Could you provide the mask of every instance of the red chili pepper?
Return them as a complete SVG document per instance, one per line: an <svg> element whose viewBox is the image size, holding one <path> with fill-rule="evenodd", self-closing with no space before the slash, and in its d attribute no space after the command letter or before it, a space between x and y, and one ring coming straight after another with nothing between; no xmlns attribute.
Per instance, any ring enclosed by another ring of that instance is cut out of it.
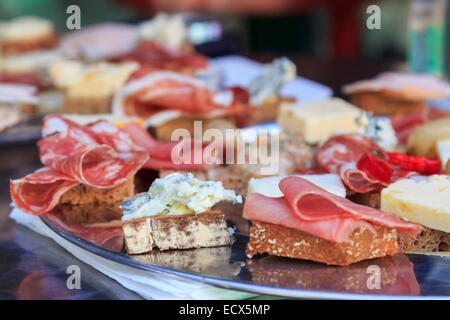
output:
<svg viewBox="0 0 450 320"><path fill-rule="evenodd" d="M437 158L429 158L414 156L409 156L403 153L388 153L388 162L394 165L398 165L401 169L409 171L414 171L428 175L434 174L438 174L440 171L440 160Z"/></svg>
<svg viewBox="0 0 450 320"><path fill-rule="evenodd" d="M362 171L366 173L369 177L373 178L385 183L390 183L392 176L394 172L394 168L388 164L385 160L378 158L369 153L365 153L357 162L357 168Z"/></svg>

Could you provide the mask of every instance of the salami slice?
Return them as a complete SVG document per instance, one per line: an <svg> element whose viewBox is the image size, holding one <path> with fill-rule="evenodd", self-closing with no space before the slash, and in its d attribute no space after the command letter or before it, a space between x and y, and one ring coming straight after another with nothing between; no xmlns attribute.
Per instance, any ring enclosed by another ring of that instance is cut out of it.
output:
<svg viewBox="0 0 450 320"><path fill-rule="evenodd" d="M370 230L374 230L371 225L375 224L397 229L398 233L409 233L415 235L422 230L420 226L406 222L394 215L354 203L347 199L330 193L304 179L297 177L287 177L280 182L279 187L285 197L271 198L256 193L248 196L244 204L244 211L243 216L247 219L260 221L292 228L335 242L344 242L353 231L363 226Z"/></svg>
<svg viewBox="0 0 450 320"><path fill-rule="evenodd" d="M43 137L38 143L41 161L46 167L21 179L10 181L10 191L12 200L18 208L25 212L38 215L49 211L57 205L62 194L71 188L79 184L85 184L97 188L112 188L124 182L130 178L147 162L149 155L143 148L135 145L126 133L122 132L117 128L105 122L98 122L87 126L83 126L57 115L51 115L44 118L42 125Z"/></svg>

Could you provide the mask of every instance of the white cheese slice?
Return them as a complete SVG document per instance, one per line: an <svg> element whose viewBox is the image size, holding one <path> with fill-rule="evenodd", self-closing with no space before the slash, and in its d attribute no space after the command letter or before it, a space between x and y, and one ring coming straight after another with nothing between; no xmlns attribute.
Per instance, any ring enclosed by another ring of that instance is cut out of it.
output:
<svg viewBox="0 0 450 320"><path fill-rule="evenodd" d="M441 140L437 142L437 146L438 154L440 159L441 165L443 170L445 170L447 162L450 160L450 140Z"/></svg>
<svg viewBox="0 0 450 320"><path fill-rule="evenodd" d="M339 98L333 98L326 100L314 101L306 103L283 103L280 107L277 122L282 128L288 132L296 134L300 134L304 137L306 142L310 144L316 144L324 141L334 134L345 133L356 133L360 130L356 120L360 114L360 110L353 105Z"/></svg>
<svg viewBox="0 0 450 320"><path fill-rule="evenodd" d="M341 180L339 176L335 174L312 174L310 175L293 175L299 177L300 177L312 183L329 192L339 196L346 197L346 189ZM254 178L250 178L248 185L248 194L255 193L259 193L264 195L268 197L282 197L283 195L279 188L279 182L287 176L272 176L274 177Z"/></svg>
<svg viewBox="0 0 450 320"><path fill-rule="evenodd" d="M450 232L450 180L448 175L434 175L429 177L418 176L399 180L382 190L381 197L381 210L387 212L393 213L405 220L420 224L429 228L439 230L446 232Z"/></svg>

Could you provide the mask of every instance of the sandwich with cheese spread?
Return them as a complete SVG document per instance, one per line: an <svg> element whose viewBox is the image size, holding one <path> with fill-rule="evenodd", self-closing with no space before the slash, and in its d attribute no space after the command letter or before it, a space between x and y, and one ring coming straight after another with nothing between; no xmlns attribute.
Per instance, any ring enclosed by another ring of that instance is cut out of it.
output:
<svg viewBox="0 0 450 320"><path fill-rule="evenodd" d="M224 189L221 182L209 181L202 181L195 178L189 173L185 175L178 173L173 173L163 178L155 179L148 192L140 194L126 202L121 207L124 213L122 218L126 249L129 254L139 254L148 252L155 248L162 250L177 249L184 249L230 245L231 241L230 231L227 227L225 216L216 206L220 201L242 202L242 198L236 195L234 191Z"/></svg>

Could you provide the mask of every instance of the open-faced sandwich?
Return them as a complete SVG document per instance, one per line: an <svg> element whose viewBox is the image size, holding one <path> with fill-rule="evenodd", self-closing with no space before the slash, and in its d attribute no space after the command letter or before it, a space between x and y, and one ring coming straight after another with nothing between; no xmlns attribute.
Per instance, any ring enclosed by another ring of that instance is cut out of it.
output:
<svg viewBox="0 0 450 320"><path fill-rule="evenodd" d="M40 158L44 167L20 179L10 181L10 189L11 197L16 207L27 213L38 215L49 213L58 206L66 220L83 224L120 219L121 215L118 207L124 199L134 194L134 175L148 160L148 153L142 148L137 146L117 127L105 121L98 121L84 126L57 115L51 115L44 118L42 125L43 138L38 142Z"/></svg>
<svg viewBox="0 0 450 320"><path fill-rule="evenodd" d="M20 54L33 51L54 48L57 44L59 38L51 21L45 19L29 16L31 17L22 17L0 23L0 51L4 55Z"/></svg>
<svg viewBox="0 0 450 320"><path fill-rule="evenodd" d="M359 107L376 115L387 116L398 114L407 114L417 112L427 107L427 99L446 99L450 97L450 85L446 82L436 77L430 75L387 72L381 74L373 79L360 81L348 85L343 88L344 93L350 95L353 103Z"/></svg>
<svg viewBox="0 0 450 320"><path fill-rule="evenodd" d="M311 260L333 265L347 265L358 261L391 255L399 252L397 234L408 233L414 236L420 232L421 227L412 223L405 222L393 214L384 212L365 206L357 204L339 195L330 192L310 182L304 178L292 176L282 179L278 185L283 197L268 196L261 193L252 193L245 199L243 216L253 222L250 231L250 240L247 246L247 257L251 258L258 253L268 253L273 255ZM268 190L278 187L273 181Z"/></svg>
<svg viewBox="0 0 450 320"><path fill-rule="evenodd" d="M140 194L134 198L127 201L120 207L124 209L124 214L122 218L126 249L131 254L138 254L151 251L155 247L161 250L176 249L184 249L219 246L231 244L230 232L227 227L225 216L215 205L222 201L242 202L242 198L236 195L234 191L224 189L221 182L197 180L191 174L183 175L179 173L174 173L162 178L156 179L151 186L148 193Z"/></svg>

